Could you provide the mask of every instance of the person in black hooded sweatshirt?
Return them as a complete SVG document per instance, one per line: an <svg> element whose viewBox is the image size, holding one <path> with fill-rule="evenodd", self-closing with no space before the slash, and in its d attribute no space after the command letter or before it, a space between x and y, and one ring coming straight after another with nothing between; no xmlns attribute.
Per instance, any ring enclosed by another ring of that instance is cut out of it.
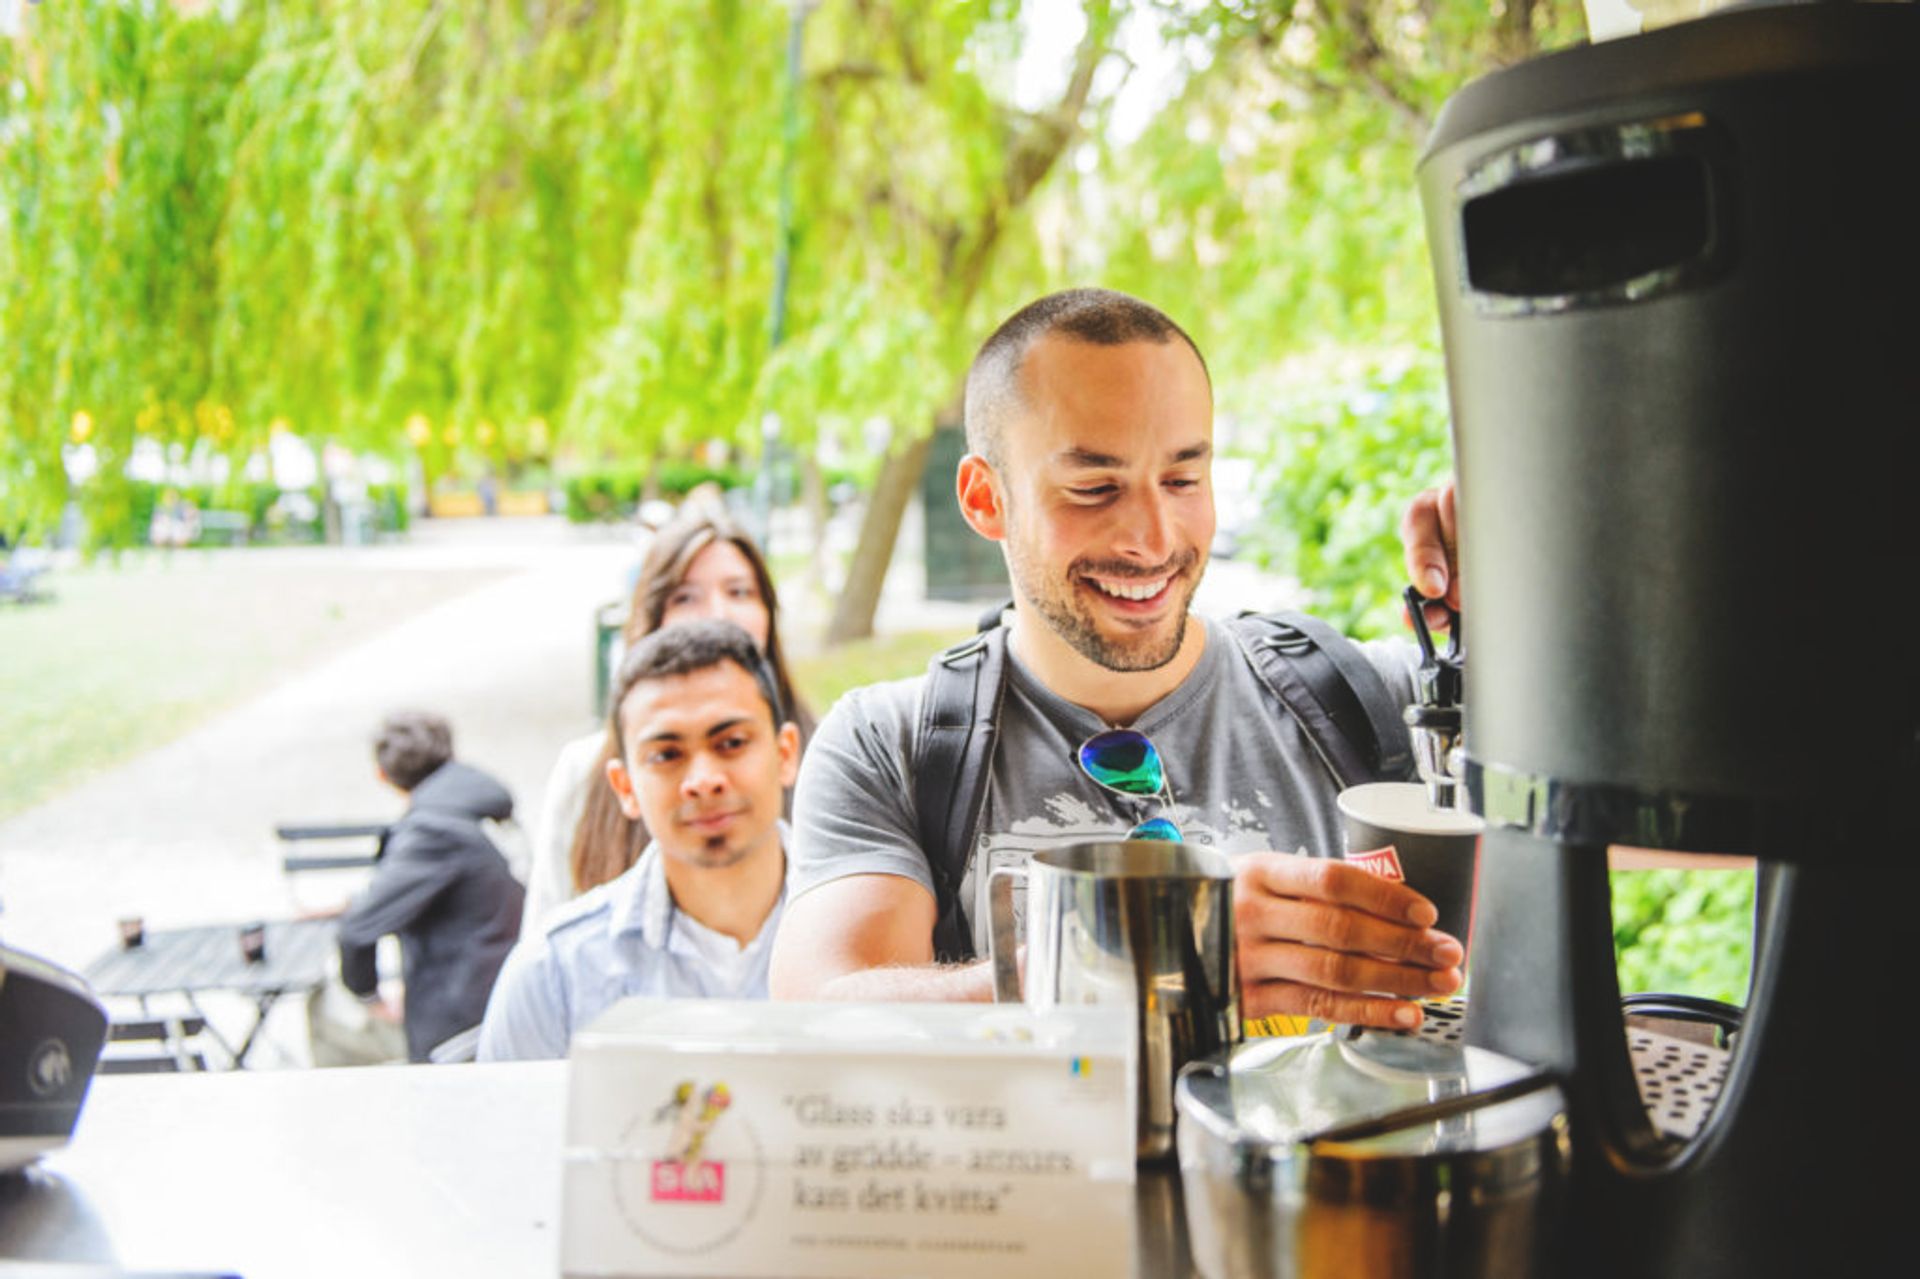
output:
<svg viewBox="0 0 1920 1279"><path fill-rule="evenodd" d="M410 1061L425 1062L434 1046L481 1022L495 978L519 934L525 891L480 822L511 818L512 797L496 779L453 758L451 731L445 718L424 712L397 712L384 719L374 739L374 756L382 779L410 797L408 809L382 839L372 880L340 918L338 929L342 984L368 1004L380 1001L374 948L381 937L394 933L400 940L405 986L404 1023Z"/></svg>

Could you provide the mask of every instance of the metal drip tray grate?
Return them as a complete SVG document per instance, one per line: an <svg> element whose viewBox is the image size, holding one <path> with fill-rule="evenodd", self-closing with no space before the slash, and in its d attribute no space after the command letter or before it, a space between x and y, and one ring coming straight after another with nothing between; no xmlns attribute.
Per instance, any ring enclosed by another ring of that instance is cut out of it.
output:
<svg viewBox="0 0 1920 1279"><path fill-rule="evenodd" d="M1703 1126L1724 1085L1731 1054L1726 1048L1694 1042L1631 1026L1627 1032L1628 1046L1641 1098L1653 1126L1666 1137L1692 1139Z"/></svg>
<svg viewBox="0 0 1920 1279"><path fill-rule="evenodd" d="M1629 1051L1642 1102L1655 1129L1668 1138L1687 1140L1698 1135L1724 1085L1731 1053L1729 1049L1678 1038L1629 1024L1626 1032ZM1458 997L1423 1002L1424 1022L1413 1035L1452 1044L1464 1043L1467 1000Z"/></svg>
<svg viewBox="0 0 1920 1279"><path fill-rule="evenodd" d="M1423 1038L1454 1044L1464 1043L1467 1003L1461 996L1447 999L1422 1001L1423 1023L1414 1033Z"/></svg>

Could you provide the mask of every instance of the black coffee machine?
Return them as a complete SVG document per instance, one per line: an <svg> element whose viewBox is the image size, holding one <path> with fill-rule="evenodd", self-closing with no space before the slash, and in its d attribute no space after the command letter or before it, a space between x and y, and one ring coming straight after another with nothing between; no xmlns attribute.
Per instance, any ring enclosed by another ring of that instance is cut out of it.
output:
<svg viewBox="0 0 1920 1279"><path fill-rule="evenodd" d="M1446 105L1420 168L1454 410L1465 606L1475 642L1466 694L1465 771L1470 805L1486 817L1468 1040L1564 1072L1574 1121L1575 1205L1555 1274L1628 1279L1892 1274L1896 1198L1914 1145L1905 989L1914 949L1908 866L1920 848L1920 662L1903 650L1920 634L1913 511L1920 468L1920 114L1920 9L1906 2L1736 8L1664 30L1542 57L1471 84ZM1606 850L1610 844L1755 856L1762 875L1752 996L1710 1114L1691 1139L1674 1139L1649 1122L1623 1029L1610 926Z"/></svg>

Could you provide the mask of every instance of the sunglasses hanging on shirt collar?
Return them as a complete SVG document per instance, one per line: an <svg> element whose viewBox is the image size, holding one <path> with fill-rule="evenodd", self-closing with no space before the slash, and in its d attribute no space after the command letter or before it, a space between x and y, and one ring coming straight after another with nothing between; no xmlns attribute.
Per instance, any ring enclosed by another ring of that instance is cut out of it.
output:
<svg viewBox="0 0 1920 1279"><path fill-rule="evenodd" d="M1171 809L1173 800L1163 761L1155 745L1143 734L1126 728L1098 733L1082 744L1075 755L1084 774L1104 788L1131 797L1158 798L1165 809ZM1159 815L1138 824L1127 834L1128 839L1183 842L1183 833L1170 819Z"/></svg>

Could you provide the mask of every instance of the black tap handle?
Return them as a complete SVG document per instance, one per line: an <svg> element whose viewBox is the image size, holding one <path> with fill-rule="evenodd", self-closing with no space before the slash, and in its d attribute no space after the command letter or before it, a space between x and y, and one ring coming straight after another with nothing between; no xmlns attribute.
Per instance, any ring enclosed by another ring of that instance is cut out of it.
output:
<svg viewBox="0 0 1920 1279"><path fill-rule="evenodd" d="M1428 600L1416 587L1409 585L1404 591L1404 599L1422 654L1421 674L1417 682L1423 704L1457 706L1461 703L1464 660L1461 617L1457 611L1445 605L1444 599ZM1449 626L1448 646L1444 654L1437 654L1427 623L1425 609L1429 603L1439 603L1446 612Z"/></svg>
<svg viewBox="0 0 1920 1279"><path fill-rule="evenodd" d="M1408 585L1404 592L1405 605L1418 643L1422 652L1422 666L1436 666L1438 659L1430 634L1424 611L1427 599L1416 586Z"/></svg>
<svg viewBox="0 0 1920 1279"><path fill-rule="evenodd" d="M1416 586L1409 585L1404 592L1404 601L1423 654L1423 665L1433 665L1441 662L1458 667L1463 657L1461 613L1445 604L1444 597L1426 598ZM1428 604L1439 604L1444 610L1448 619L1449 642L1444 656L1437 657L1426 619L1425 608Z"/></svg>

